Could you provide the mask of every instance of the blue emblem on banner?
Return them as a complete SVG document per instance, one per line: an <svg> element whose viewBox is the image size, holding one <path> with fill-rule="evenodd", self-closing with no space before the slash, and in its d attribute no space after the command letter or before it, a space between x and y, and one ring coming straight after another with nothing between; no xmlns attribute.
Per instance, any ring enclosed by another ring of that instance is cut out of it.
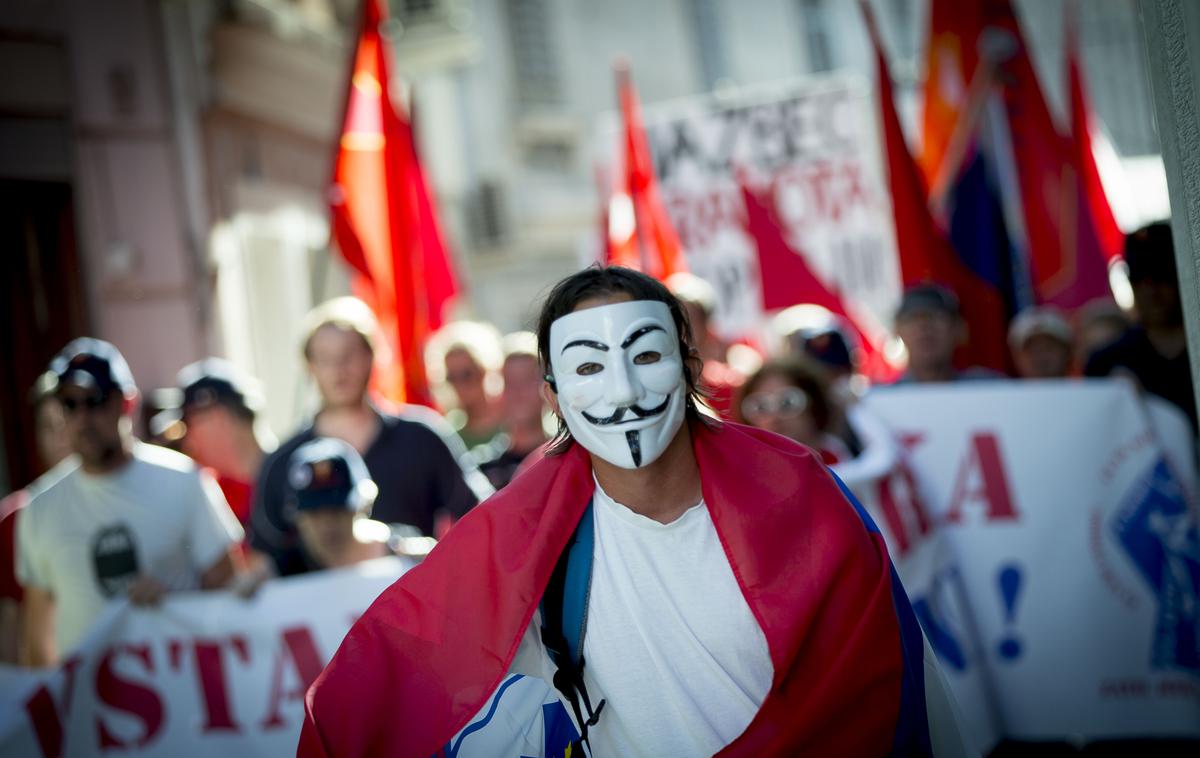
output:
<svg viewBox="0 0 1200 758"><path fill-rule="evenodd" d="M1165 462L1161 460L1131 488L1111 525L1116 538L1155 594L1157 618L1150 663L1156 668L1182 669L1200 675L1200 534L1194 514L1190 513L1182 489Z"/></svg>

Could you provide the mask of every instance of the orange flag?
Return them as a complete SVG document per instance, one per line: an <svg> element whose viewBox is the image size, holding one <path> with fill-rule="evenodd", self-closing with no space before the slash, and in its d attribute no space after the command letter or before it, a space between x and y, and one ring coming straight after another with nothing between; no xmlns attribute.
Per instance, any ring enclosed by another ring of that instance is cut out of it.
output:
<svg viewBox="0 0 1200 758"><path fill-rule="evenodd" d="M445 308L459 291L451 259L443 243L434 202L428 190L414 144L411 122L402 105L393 100L389 50L378 29L387 16L383 0L365 0L354 58L342 131L339 141L330 196L333 238L343 257L354 271L353 290L374 310L391 353L381 364L376 387L389 399L400 402L431 404L423 362L423 347L429 335L442 324Z"/></svg>
<svg viewBox="0 0 1200 758"><path fill-rule="evenodd" d="M674 273L688 270L682 247L660 197L639 104L627 64L617 63L616 70L618 95L623 119L623 139L624 163L605 212L605 263L635 268L663 281Z"/></svg>

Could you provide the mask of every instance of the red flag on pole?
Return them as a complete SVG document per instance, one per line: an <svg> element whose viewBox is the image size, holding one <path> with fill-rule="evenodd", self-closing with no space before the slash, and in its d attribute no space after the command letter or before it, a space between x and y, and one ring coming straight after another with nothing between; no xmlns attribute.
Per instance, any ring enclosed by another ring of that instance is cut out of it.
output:
<svg viewBox="0 0 1200 758"><path fill-rule="evenodd" d="M927 191L923 175L909 151L894 104L890 74L873 12L867 2L859 2L875 54L880 103L880 112L902 281L905 287L923 283L936 283L954 290L960 300L963 317L967 324L970 338L957 357L962 366L976 365L1003 370L1007 367L1007 315L1002 295L963 264L935 222L927 203Z"/></svg>
<svg viewBox="0 0 1200 758"><path fill-rule="evenodd" d="M352 68L344 121L339 141L330 196L333 238L343 257L354 272L353 291L373 308L392 354L377 376L377 386L387 398L398 402L431 403L423 363L423 346L430 333L441 325L446 305L459 292L451 259L443 243L434 202L428 190L415 147L411 122L402 105L394 100L388 48L378 29L387 16L383 0L365 0Z"/></svg>
<svg viewBox="0 0 1200 758"><path fill-rule="evenodd" d="M1069 0L1064 6L1069 95L1071 108L1071 132L1072 150L1079 177L1103 255L1107 262L1123 254L1124 235L1117 223L1098 171L1093 148L1097 135L1085 90L1081 69L1081 55L1079 45L1079 25L1078 4L1076 0Z"/></svg>
<svg viewBox="0 0 1200 758"><path fill-rule="evenodd" d="M615 66L619 101L623 123L622 135L623 163L605 212L605 263L625 266L642 271L660 280L687 269L682 247L661 200L637 95L626 63L620 62Z"/></svg>
<svg viewBox="0 0 1200 758"><path fill-rule="evenodd" d="M989 0L985 5L985 35L979 39L991 45L990 64L996 66L1002 84L1012 155L1015 165L1033 288L1037 301L1071 309L1109 293L1107 271L1069 146L1056 129L1043 95L1017 19L1010 0Z"/></svg>

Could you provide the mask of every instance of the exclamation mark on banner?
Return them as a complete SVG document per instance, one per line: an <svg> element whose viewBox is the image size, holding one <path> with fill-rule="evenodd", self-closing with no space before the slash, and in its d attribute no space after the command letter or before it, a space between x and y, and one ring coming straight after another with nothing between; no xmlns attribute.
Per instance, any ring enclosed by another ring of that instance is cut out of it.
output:
<svg viewBox="0 0 1200 758"><path fill-rule="evenodd" d="M1022 645L1015 633L1014 626L1015 608L1022 581L1022 573L1016 564L1008 564L1001 569L998 574L998 584L1004 608L1006 633L998 645L998 655L1005 660L1011 661L1019 657L1022 651Z"/></svg>

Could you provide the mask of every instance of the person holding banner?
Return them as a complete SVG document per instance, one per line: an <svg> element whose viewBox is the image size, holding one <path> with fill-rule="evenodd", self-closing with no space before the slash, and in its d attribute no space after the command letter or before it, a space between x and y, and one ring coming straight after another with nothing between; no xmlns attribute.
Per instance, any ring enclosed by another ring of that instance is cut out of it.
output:
<svg viewBox="0 0 1200 758"><path fill-rule="evenodd" d="M137 441L132 434L132 415L138 393L125 360L111 343L82 337L68 344L50 363L56 395L64 411L68 436L74 454L51 471L46 484L32 497L17 525L17 575L25 590L25 665L50 666L77 645L111 598L127 597L135 603L154 605L169 591L219 588L228 585L237 573L232 551L243 532L216 484L183 455Z"/></svg>
<svg viewBox="0 0 1200 758"><path fill-rule="evenodd" d="M962 753L962 744L944 686L880 536L859 505L810 451L780 436L703 417L697 408L699 363L681 305L659 282L626 268L593 266L556 284L541 311L538 333L547 397L561 422L546 456L459 523L423 562L385 592L354 626L308 693L300 756L420 755L458 752L460 734L523 715L481 710L516 672L552 681L569 705L582 740L570 748L598 755L917 755Z"/></svg>

